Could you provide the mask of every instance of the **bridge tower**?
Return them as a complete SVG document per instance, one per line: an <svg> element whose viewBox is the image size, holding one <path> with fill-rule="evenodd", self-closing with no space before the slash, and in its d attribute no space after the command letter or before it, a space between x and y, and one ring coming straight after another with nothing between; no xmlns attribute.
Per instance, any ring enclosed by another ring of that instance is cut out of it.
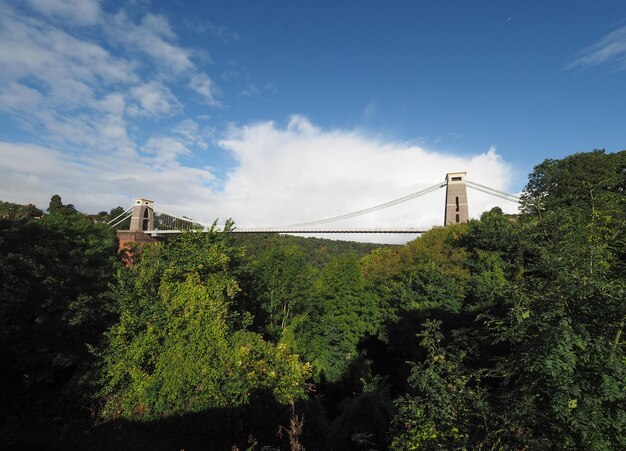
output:
<svg viewBox="0 0 626 451"><path fill-rule="evenodd" d="M153 201L145 199L137 198L134 203L129 230L117 230L118 248L118 252L125 252L127 256L126 264L131 266L139 254L137 250L133 251L135 245L141 245L154 242L158 241L144 231L150 231L155 229L153 207L152 209Z"/></svg>
<svg viewBox="0 0 626 451"><path fill-rule="evenodd" d="M465 178L466 172L455 172L446 174L446 199L444 225L459 223L466 223L469 218L467 194L467 190Z"/></svg>
<svg viewBox="0 0 626 451"><path fill-rule="evenodd" d="M154 230L154 214L152 206L153 205L153 201L141 198L135 199L131 220L129 231L134 232L140 232L150 230Z"/></svg>

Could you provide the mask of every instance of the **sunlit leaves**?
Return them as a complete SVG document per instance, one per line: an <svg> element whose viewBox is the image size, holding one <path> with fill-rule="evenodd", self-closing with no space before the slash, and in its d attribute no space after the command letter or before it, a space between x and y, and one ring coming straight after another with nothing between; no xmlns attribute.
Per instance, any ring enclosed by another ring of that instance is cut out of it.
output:
<svg viewBox="0 0 626 451"><path fill-rule="evenodd" d="M288 403L305 396L309 367L301 363L297 356L288 354L283 347L266 342L258 335L238 328L236 318L231 309L235 298L241 290L237 278L242 253L229 245L225 238L216 233L202 234L190 233L171 243L146 248L139 263L129 270L121 273L116 291L120 304L120 320L108 333L107 347L103 351L103 376L106 383L103 393L108 399L104 413L109 418L119 416L137 418L202 410L211 407L232 407L245 404L252 390L263 389L271 391L279 402Z"/></svg>

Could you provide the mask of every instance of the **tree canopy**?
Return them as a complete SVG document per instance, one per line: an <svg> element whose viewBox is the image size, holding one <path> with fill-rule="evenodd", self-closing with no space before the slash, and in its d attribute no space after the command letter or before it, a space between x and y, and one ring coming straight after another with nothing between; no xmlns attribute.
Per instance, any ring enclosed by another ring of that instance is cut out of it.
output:
<svg viewBox="0 0 626 451"><path fill-rule="evenodd" d="M120 258L112 231L103 223L123 210L86 217L54 195L47 215L32 206L0 203L0 319L1 399L7 413L0 417L0 443L13 447L196 449L418 449L626 449L626 349L623 342L626 319L626 152L610 153L598 150L542 162L531 172L518 215L506 215L497 207L466 224L436 227L404 246L365 246L313 239L264 235L244 239L213 230L205 234L192 231L171 240L144 245L131 261Z"/></svg>

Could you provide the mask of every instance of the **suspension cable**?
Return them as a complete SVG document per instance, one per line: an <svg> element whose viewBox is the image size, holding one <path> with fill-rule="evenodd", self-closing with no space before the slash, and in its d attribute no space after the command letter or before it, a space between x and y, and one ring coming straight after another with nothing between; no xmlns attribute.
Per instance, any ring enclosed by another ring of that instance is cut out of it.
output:
<svg viewBox="0 0 626 451"><path fill-rule="evenodd" d="M440 183L411 194L368 208L337 216L314 221L289 225L288 226L274 227L275 228L287 228L306 227L314 225L318 225L327 223L351 218L386 208L411 200L446 186L446 183L441 183Z"/></svg>
<svg viewBox="0 0 626 451"><path fill-rule="evenodd" d="M485 189L481 187L475 186L472 184L467 183L467 180L466 182L468 187L472 189L498 197L511 202L519 203L520 201L519 197L506 194L507 193L493 192L489 189Z"/></svg>
<svg viewBox="0 0 626 451"><path fill-rule="evenodd" d="M476 188L482 188L482 189L491 191L493 193L488 193L490 194L494 193L493 194L497 193L504 196L515 199L519 201L521 197L502 191L483 185L467 180L466 179L466 184L469 186Z"/></svg>
<svg viewBox="0 0 626 451"><path fill-rule="evenodd" d="M132 213L130 214L129 214L114 224L109 226L109 228L112 228L118 225L128 219L132 217ZM108 222L107 224L109 224Z"/></svg>
<svg viewBox="0 0 626 451"><path fill-rule="evenodd" d="M158 211L160 214L164 214L171 217L187 223L200 225L204 227L210 227L213 225L211 224L202 222L194 220L194 219L182 217L171 213L154 204L152 206L153 210Z"/></svg>
<svg viewBox="0 0 626 451"><path fill-rule="evenodd" d="M328 223L352 218L394 206L422 196L436 190L447 186L446 182L439 182L437 184L411 194L380 204L364 209L345 214L340 215L319 220L282 226L276 226L267 228L268 230L275 229L306 227ZM512 202L519 202L521 197L466 180L466 184L471 188ZM160 214L167 215L172 223L171 219L182 221L181 227L187 225L190 229L192 224L197 224L208 228L214 225L183 217L171 213L154 204L151 207ZM111 227L113 227L129 217L129 215ZM133 209L129 208L124 214ZM173 224L178 225L174 220Z"/></svg>
<svg viewBox="0 0 626 451"><path fill-rule="evenodd" d="M111 220L107 222L107 226L108 225L115 221L122 216L127 214L129 212L135 207L133 206L132 206L125 211L116 217Z"/></svg>

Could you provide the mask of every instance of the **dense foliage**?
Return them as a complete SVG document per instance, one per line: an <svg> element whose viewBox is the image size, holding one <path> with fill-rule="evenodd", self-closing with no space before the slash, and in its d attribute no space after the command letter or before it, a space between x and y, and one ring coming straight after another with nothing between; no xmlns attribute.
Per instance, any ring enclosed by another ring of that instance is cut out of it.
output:
<svg viewBox="0 0 626 451"><path fill-rule="evenodd" d="M595 151L543 162L531 173L518 216L507 216L498 207L465 224L433 229L405 246L365 246L314 239L268 235L238 237L220 233L191 233L137 250L135 265L123 266L115 255L114 236L103 224L94 223L54 195L44 218L34 207L3 203L0 223L2 404L2 442L17 447L34 445L64 448L257 449L267 446L283 449L626 449L626 350L623 343L626 318L626 152ZM123 212L118 208L90 217L103 223Z"/></svg>
<svg viewBox="0 0 626 451"><path fill-rule="evenodd" d="M42 434L57 435L58 419L89 405L95 377L89 373L89 365L94 361L88 346L95 346L111 321L109 284L114 280L115 269L118 265L115 255L116 245L114 239L103 226L94 223L78 213L63 208L40 219L0 220L0 334L1 384L0 401L3 411L0 435L7 439L19 440L22 434L35 428Z"/></svg>
<svg viewBox="0 0 626 451"><path fill-rule="evenodd" d="M43 212L34 205L33 204L23 205L13 203L9 202L0 201L0 219L11 220L29 219L43 216Z"/></svg>
<svg viewBox="0 0 626 451"><path fill-rule="evenodd" d="M394 422L393 447L399 449L442 447L452 449L487 447L522 449L612 449L626 446L626 364L622 339L626 306L626 281L624 274L626 152L610 155L596 151L588 154L577 154L559 161L546 160L531 174L522 205L523 214L518 221L509 221L496 211L483 215L480 221L469 222L467 233L457 242L472 256L465 265L472 273L471 289L462 308L468 317L461 322L449 317L441 324L424 321L422 346L428 352L411 369L409 393L397 400L398 414ZM445 336L438 330L446 325L452 328Z"/></svg>
<svg viewBox="0 0 626 451"><path fill-rule="evenodd" d="M120 319L107 333L103 367L106 382L103 394L107 400L103 413L105 417L149 418L178 413L200 411L208 408L237 406L247 403L252 390L265 389L273 393L278 402L289 403L306 396L306 380L309 372L308 365L300 362L297 356L288 354L283 346L264 341L261 336L245 329L241 317L232 307L241 289L238 278L243 255L228 244L224 234L211 232L206 234L185 234L169 245L158 244L145 249L139 262L121 275L113 293L118 305Z"/></svg>

